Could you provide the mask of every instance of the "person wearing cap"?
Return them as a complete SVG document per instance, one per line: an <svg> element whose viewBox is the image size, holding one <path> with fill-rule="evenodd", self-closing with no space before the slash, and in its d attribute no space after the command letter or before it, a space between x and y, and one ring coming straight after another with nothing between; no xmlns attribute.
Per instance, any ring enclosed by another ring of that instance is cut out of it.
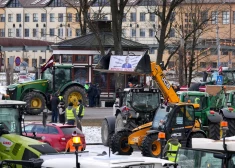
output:
<svg viewBox="0 0 235 168"><path fill-rule="evenodd" d="M65 117L66 115L67 124L72 125L76 124L75 123L75 119L76 120L78 124L78 119L79 121L77 114L76 115L76 110L77 109L73 108L73 104L71 101L65 111L66 113Z"/></svg>
<svg viewBox="0 0 235 168"><path fill-rule="evenodd" d="M175 162L176 157L176 153L171 153L171 151L173 152L177 152L178 148L181 147L181 144L180 144L176 134L172 134L171 137L172 138L168 140L166 146L164 148L163 152L164 156L166 156L167 157L169 161Z"/></svg>
<svg viewBox="0 0 235 168"><path fill-rule="evenodd" d="M75 130L72 134L71 139L70 137L70 141L69 139L66 145L65 152L75 152L76 150L74 146L73 145L73 137L74 137L78 136L76 131ZM82 151L82 146L79 146L78 151Z"/></svg>

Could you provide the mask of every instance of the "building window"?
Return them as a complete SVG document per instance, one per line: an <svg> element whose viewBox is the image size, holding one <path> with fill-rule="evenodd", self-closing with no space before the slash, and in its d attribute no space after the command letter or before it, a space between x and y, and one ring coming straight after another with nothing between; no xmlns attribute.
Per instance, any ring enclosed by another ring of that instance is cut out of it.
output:
<svg viewBox="0 0 235 168"><path fill-rule="evenodd" d="M136 37L136 29L131 29L131 37Z"/></svg>
<svg viewBox="0 0 235 168"><path fill-rule="evenodd" d="M95 64L99 64L98 63L102 57L101 55L93 55L93 62L91 63Z"/></svg>
<svg viewBox="0 0 235 168"><path fill-rule="evenodd" d="M37 59L32 59L32 65L33 67L37 67Z"/></svg>
<svg viewBox="0 0 235 168"><path fill-rule="evenodd" d="M78 82L83 85L84 85L87 80L88 80L89 76L89 69L87 68L74 68L74 80Z"/></svg>
<svg viewBox="0 0 235 168"><path fill-rule="evenodd" d="M151 22L155 22L155 14L154 13L150 13L149 15L149 19Z"/></svg>
<svg viewBox="0 0 235 168"><path fill-rule="evenodd" d="M222 14L222 24L229 24L229 19L230 13L227 11L223 11Z"/></svg>
<svg viewBox="0 0 235 168"><path fill-rule="evenodd" d="M130 17L131 15L130 20L132 22L136 22L136 13L130 13Z"/></svg>
<svg viewBox="0 0 235 168"><path fill-rule="evenodd" d="M29 22L30 20L30 16L27 12L25 15L25 22Z"/></svg>
<svg viewBox="0 0 235 168"><path fill-rule="evenodd" d="M37 37L37 29L33 29L33 37Z"/></svg>
<svg viewBox="0 0 235 168"><path fill-rule="evenodd" d="M67 29L67 36L70 37L72 36L72 30L69 26Z"/></svg>
<svg viewBox="0 0 235 168"><path fill-rule="evenodd" d="M72 63L72 55L68 55L64 54L62 56L61 62L62 60L62 63Z"/></svg>
<svg viewBox="0 0 235 168"><path fill-rule="evenodd" d="M124 12L122 21L125 22L126 22L126 12L125 14Z"/></svg>
<svg viewBox="0 0 235 168"><path fill-rule="evenodd" d="M220 62L220 66L224 67L228 67L228 62Z"/></svg>
<svg viewBox="0 0 235 168"><path fill-rule="evenodd" d="M19 1L20 0L12 0L9 4L8 8L9 7L16 8L22 7L22 6ZM5 1L8 2L10 1Z"/></svg>
<svg viewBox="0 0 235 168"><path fill-rule="evenodd" d="M175 29L173 28L171 28L169 36L171 37L175 37Z"/></svg>
<svg viewBox="0 0 235 168"><path fill-rule="evenodd" d="M211 14L211 19L212 19L211 23L213 24L217 24L218 22L218 11L212 11Z"/></svg>
<svg viewBox="0 0 235 168"><path fill-rule="evenodd" d="M21 22L21 14L17 14L16 16L17 18L16 17L16 22Z"/></svg>
<svg viewBox="0 0 235 168"><path fill-rule="evenodd" d="M149 29L149 37L154 37L154 30L153 29Z"/></svg>
<svg viewBox="0 0 235 168"><path fill-rule="evenodd" d="M29 37L29 29L25 29L24 35L25 37Z"/></svg>
<svg viewBox="0 0 235 168"><path fill-rule="evenodd" d="M72 22L72 13L68 13L67 16L67 20L68 22Z"/></svg>
<svg viewBox="0 0 235 168"><path fill-rule="evenodd" d="M58 35L59 37L63 37L63 28L58 28Z"/></svg>
<svg viewBox="0 0 235 168"><path fill-rule="evenodd" d="M212 62L212 68L217 68L217 62Z"/></svg>
<svg viewBox="0 0 235 168"><path fill-rule="evenodd" d="M21 28L17 28L16 31L16 37L21 37Z"/></svg>
<svg viewBox="0 0 235 168"><path fill-rule="evenodd" d="M228 50L222 50L221 53L221 55L228 55Z"/></svg>
<svg viewBox="0 0 235 168"><path fill-rule="evenodd" d="M38 14L37 13L33 13L33 22L38 22Z"/></svg>
<svg viewBox="0 0 235 168"><path fill-rule="evenodd" d="M140 37L145 37L145 29L140 29Z"/></svg>
<svg viewBox="0 0 235 168"><path fill-rule="evenodd" d="M8 14L8 22L13 22L13 14Z"/></svg>
<svg viewBox="0 0 235 168"><path fill-rule="evenodd" d="M206 62L200 62L200 68L206 68Z"/></svg>
<svg viewBox="0 0 235 168"><path fill-rule="evenodd" d="M80 29L76 29L76 34L77 38L79 36L81 36L81 30Z"/></svg>
<svg viewBox="0 0 235 168"><path fill-rule="evenodd" d="M235 11L233 11L233 24L235 24Z"/></svg>
<svg viewBox="0 0 235 168"><path fill-rule="evenodd" d="M5 29L0 29L0 37L5 37Z"/></svg>
<svg viewBox="0 0 235 168"><path fill-rule="evenodd" d="M154 54L155 53L155 49L154 48L150 48L149 53L150 54Z"/></svg>
<svg viewBox="0 0 235 168"><path fill-rule="evenodd" d="M79 22L79 18L80 19L78 12L76 15L75 21L78 22Z"/></svg>
<svg viewBox="0 0 235 168"><path fill-rule="evenodd" d="M208 11L204 11L202 12L201 13L201 21L203 24L207 24L208 20Z"/></svg>
<svg viewBox="0 0 235 168"><path fill-rule="evenodd" d="M55 35L55 29L54 28L50 28L49 32L50 30L50 35L51 37Z"/></svg>
<svg viewBox="0 0 235 168"><path fill-rule="evenodd" d="M145 13L141 12L140 15L140 21L145 21Z"/></svg>
<svg viewBox="0 0 235 168"><path fill-rule="evenodd" d="M5 14L0 14L0 22L5 22Z"/></svg>
<svg viewBox="0 0 235 168"><path fill-rule="evenodd" d="M41 31L41 37L45 37L46 36L46 32L45 28L42 28Z"/></svg>
<svg viewBox="0 0 235 168"><path fill-rule="evenodd" d="M63 22L63 13L59 13L58 16L58 22Z"/></svg>
<svg viewBox="0 0 235 168"><path fill-rule="evenodd" d="M50 13L50 22L55 22L55 14L54 13Z"/></svg>
<svg viewBox="0 0 235 168"><path fill-rule="evenodd" d="M88 56L86 55L74 55L74 62L79 63L88 63Z"/></svg>
<svg viewBox="0 0 235 168"><path fill-rule="evenodd" d="M41 13L41 22L46 22L46 13Z"/></svg>

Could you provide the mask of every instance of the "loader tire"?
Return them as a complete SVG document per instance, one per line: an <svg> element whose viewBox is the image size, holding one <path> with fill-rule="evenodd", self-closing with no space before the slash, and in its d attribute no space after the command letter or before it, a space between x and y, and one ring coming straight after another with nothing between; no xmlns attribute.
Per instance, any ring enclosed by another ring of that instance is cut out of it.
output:
<svg viewBox="0 0 235 168"><path fill-rule="evenodd" d="M209 138L215 140L219 140L220 138L220 123L215 123L209 122Z"/></svg>
<svg viewBox="0 0 235 168"><path fill-rule="evenodd" d="M26 94L23 99L26 103L26 113L32 115L37 115L41 113L45 109L45 105L46 103L45 99L43 95L37 92L30 92Z"/></svg>
<svg viewBox="0 0 235 168"><path fill-rule="evenodd" d="M111 141L110 147L111 149L113 154L116 153L118 154L116 155L131 155L133 151L133 149L128 143L128 138L131 133L132 132L123 131L119 131L121 132L117 132L112 136Z"/></svg>
<svg viewBox="0 0 235 168"><path fill-rule="evenodd" d="M158 142L158 134L152 134L145 136L145 137L142 142L141 147L142 151L142 155L148 157L159 157L162 151L161 150L161 144L159 140Z"/></svg>
<svg viewBox="0 0 235 168"><path fill-rule="evenodd" d="M122 116L119 112L118 114L115 121L115 133L125 127L124 126L124 125Z"/></svg>
<svg viewBox="0 0 235 168"><path fill-rule="evenodd" d="M206 138L204 134L203 133L195 132L197 133L192 133L192 135L190 135L190 136L187 143L187 147L192 148L192 138Z"/></svg>
<svg viewBox="0 0 235 168"><path fill-rule="evenodd" d="M64 93L63 97L65 104L65 106L66 108L71 101L74 105L75 106L79 105L78 104L78 100L81 99L84 105L85 103L86 105L85 99L86 101L86 96L84 88L77 86L72 86L68 88Z"/></svg>
<svg viewBox="0 0 235 168"><path fill-rule="evenodd" d="M235 119L230 118L229 120L227 117L226 121L228 122L228 126L229 130L227 132L227 137L234 136L235 136Z"/></svg>
<svg viewBox="0 0 235 168"><path fill-rule="evenodd" d="M104 119L102 122L101 131L101 136L102 142L104 146L109 146L110 141L111 143L111 138L113 133L110 133L109 130L109 126L107 122L108 121Z"/></svg>

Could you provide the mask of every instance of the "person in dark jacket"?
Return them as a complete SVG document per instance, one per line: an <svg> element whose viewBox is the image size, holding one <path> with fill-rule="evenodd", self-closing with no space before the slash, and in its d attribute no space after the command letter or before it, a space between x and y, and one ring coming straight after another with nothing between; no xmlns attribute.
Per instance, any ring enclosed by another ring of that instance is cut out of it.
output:
<svg viewBox="0 0 235 168"><path fill-rule="evenodd" d="M91 82L88 90L87 92L88 94L89 103L89 107L93 107L94 105L94 100L95 94L94 95L95 91L95 90L92 83Z"/></svg>
<svg viewBox="0 0 235 168"><path fill-rule="evenodd" d="M59 118L59 122L63 124L65 124L65 104L63 100L63 98L61 98L59 104L58 104Z"/></svg>
<svg viewBox="0 0 235 168"><path fill-rule="evenodd" d="M100 100L101 90L98 83L96 85L97 92L96 93L96 100L95 98L96 102L95 100L96 103L95 103L98 108L100 105Z"/></svg>
<svg viewBox="0 0 235 168"><path fill-rule="evenodd" d="M50 122L54 123L57 123L58 113L58 109L59 99L57 94L53 94L53 96L51 98L51 102L52 116L52 121Z"/></svg>

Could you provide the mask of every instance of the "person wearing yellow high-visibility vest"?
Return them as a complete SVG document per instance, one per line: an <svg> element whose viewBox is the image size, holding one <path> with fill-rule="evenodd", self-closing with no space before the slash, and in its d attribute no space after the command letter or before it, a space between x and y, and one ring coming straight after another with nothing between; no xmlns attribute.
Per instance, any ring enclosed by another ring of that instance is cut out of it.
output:
<svg viewBox="0 0 235 168"><path fill-rule="evenodd" d="M168 140L166 146L164 148L163 152L164 156L166 156L167 157L169 161L175 162L176 158L176 153L171 153L171 151L176 152L177 152L178 148L182 146L181 145L178 140L177 137L177 135L176 134L172 134L171 137L172 138Z"/></svg>
<svg viewBox="0 0 235 168"><path fill-rule="evenodd" d="M80 100L82 99L78 100L78 106L76 110L76 114L78 115L79 122L77 122L77 127L82 131L81 121L83 117L85 112L85 108L83 104L82 105L82 100Z"/></svg>
<svg viewBox="0 0 235 168"><path fill-rule="evenodd" d="M73 108L73 104L71 101L66 109L66 116L67 124L72 125L76 124L74 123L76 122L74 121L79 122L78 120L79 120L77 115L79 114L75 112L77 111L75 110L77 109Z"/></svg>

